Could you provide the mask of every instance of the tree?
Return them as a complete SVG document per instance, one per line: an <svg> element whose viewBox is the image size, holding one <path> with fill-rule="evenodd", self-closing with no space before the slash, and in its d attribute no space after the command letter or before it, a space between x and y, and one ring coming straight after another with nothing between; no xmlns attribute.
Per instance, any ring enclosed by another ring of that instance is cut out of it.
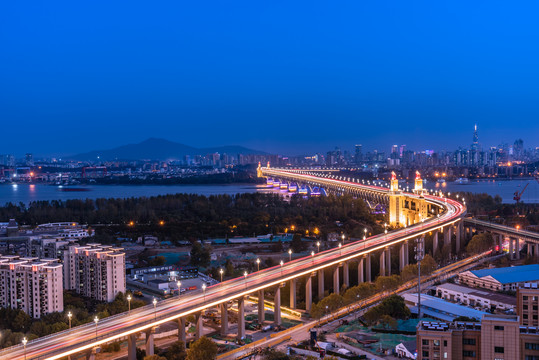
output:
<svg viewBox="0 0 539 360"><path fill-rule="evenodd" d="M169 360L185 360L187 356L187 353L185 347L185 343L182 341L176 341L170 346L168 350L165 354L166 359Z"/></svg>
<svg viewBox="0 0 539 360"><path fill-rule="evenodd" d="M492 249L493 243L493 239L492 234L488 233L483 233L474 235L468 244L465 251L469 254L478 254L486 251Z"/></svg>
<svg viewBox="0 0 539 360"><path fill-rule="evenodd" d="M421 263L421 271L422 275L428 275L434 271L438 266L437 262L434 259L431 255L427 254L426 254L422 260Z"/></svg>
<svg viewBox="0 0 539 360"><path fill-rule="evenodd" d="M187 352L187 360L208 360L215 359L217 355L218 349L217 345L211 340L204 336L193 342Z"/></svg>
<svg viewBox="0 0 539 360"><path fill-rule="evenodd" d="M191 265L196 266L205 267L209 266L211 257L211 253L209 247L205 247L199 242L194 242L191 249L190 256L190 261Z"/></svg>
<svg viewBox="0 0 539 360"><path fill-rule="evenodd" d="M383 315L380 317L379 324L385 329L396 329L398 325L398 324L397 320L392 317L388 315Z"/></svg>
<svg viewBox="0 0 539 360"><path fill-rule="evenodd" d="M167 358L154 354L154 355L146 356L145 355L144 360L167 360Z"/></svg>
<svg viewBox="0 0 539 360"><path fill-rule="evenodd" d="M297 233L295 234L294 234L292 239L290 245L291 248L294 253L299 253L305 250L305 245L301 238L301 235Z"/></svg>

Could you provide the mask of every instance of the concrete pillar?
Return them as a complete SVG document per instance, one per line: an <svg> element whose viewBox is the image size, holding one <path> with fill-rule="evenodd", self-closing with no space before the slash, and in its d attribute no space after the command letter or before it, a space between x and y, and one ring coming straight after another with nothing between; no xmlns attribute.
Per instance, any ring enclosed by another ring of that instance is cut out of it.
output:
<svg viewBox="0 0 539 360"><path fill-rule="evenodd" d="M391 249L392 248L388 247L386 249L386 261L387 275L390 276L391 274Z"/></svg>
<svg viewBox="0 0 539 360"><path fill-rule="evenodd" d="M515 255L517 260L520 259L520 240L519 238L515 238Z"/></svg>
<svg viewBox="0 0 539 360"><path fill-rule="evenodd" d="M539 260L539 244L535 244L533 245L534 247L534 254L537 260L538 258Z"/></svg>
<svg viewBox="0 0 539 360"><path fill-rule="evenodd" d="M244 303L244 297L242 297L238 299L238 335L237 337L242 340L245 336L245 324Z"/></svg>
<svg viewBox="0 0 539 360"><path fill-rule="evenodd" d="M438 238L439 232L436 230L433 235L433 251L432 255L434 258L434 255L438 249L439 247L439 240Z"/></svg>
<svg viewBox="0 0 539 360"><path fill-rule="evenodd" d="M274 307L274 324L280 326L281 324L281 304L280 287L280 283L275 290Z"/></svg>
<svg viewBox="0 0 539 360"><path fill-rule="evenodd" d="M334 293L339 294L340 290L340 286L339 271L339 266L338 266L334 269L333 276L333 285Z"/></svg>
<svg viewBox="0 0 539 360"><path fill-rule="evenodd" d="M306 310L308 313L311 309L312 305L312 275L308 275L306 282L306 297L305 295Z"/></svg>
<svg viewBox="0 0 539 360"><path fill-rule="evenodd" d="M463 232L462 229L463 226L462 221L457 222L456 227L456 246L455 250L457 254L458 253L460 252L460 248L462 233Z"/></svg>
<svg viewBox="0 0 539 360"><path fill-rule="evenodd" d="M222 336L226 336L228 333L228 307L226 302L221 304L220 305L221 318L220 333Z"/></svg>
<svg viewBox="0 0 539 360"><path fill-rule="evenodd" d="M202 312L197 312L199 313L195 314L195 340L197 340L201 337L203 336L203 325Z"/></svg>
<svg viewBox="0 0 539 360"><path fill-rule="evenodd" d="M146 338L145 340L145 344L146 356L149 356L154 355L154 337L153 335L155 330L154 328L150 328L145 331Z"/></svg>
<svg viewBox="0 0 539 360"><path fill-rule="evenodd" d="M358 260L358 284L360 284L364 282L365 281L364 276L364 260L365 256L364 256Z"/></svg>
<svg viewBox="0 0 539 360"><path fill-rule="evenodd" d="M86 360L95 360L96 354L96 348L92 348L92 349L87 350L86 355Z"/></svg>
<svg viewBox="0 0 539 360"><path fill-rule="evenodd" d="M407 259L406 255L408 251L408 245L407 241L406 241L401 244L400 249L399 258L400 268L401 272L405 266L409 264L407 264Z"/></svg>
<svg viewBox="0 0 539 360"><path fill-rule="evenodd" d="M349 274L349 266L348 262L344 262L343 265L343 283L348 287L346 288L350 287Z"/></svg>
<svg viewBox="0 0 539 360"><path fill-rule="evenodd" d="M499 248L499 252L502 253L503 251L503 244L504 238L502 234L498 234Z"/></svg>
<svg viewBox="0 0 539 360"><path fill-rule="evenodd" d="M296 288L297 280L295 279L291 279L290 282L290 308L292 309L296 309Z"/></svg>
<svg viewBox="0 0 539 360"><path fill-rule="evenodd" d="M318 269L318 297L320 301L324 296L324 269L320 269L319 271Z"/></svg>
<svg viewBox="0 0 539 360"><path fill-rule="evenodd" d="M372 281L371 270L371 255L370 253L366 255L366 266L365 264L366 280L367 282L371 282Z"/></svg>
<svg viewBox="0 0 539 360"><path fill-rule="evenodd" d="M531 243L526 243L527 251L527 256L530 257L533 255L532 251L532 247Z"/></svg>
<svg viewBox="0 0 539 360"><path fill-rule="evenodd" d="M385 250L381 250L379 261L380 267L379 275L382 276L386 276L386 259L385 261L386 254Z"/></svg>
<svg viewBox="0 0 539 360"><path fill-rule="evenodd" d="M178 339L186 344L186 333L185 329L186 325L186 321L184 317L182 317L178 319Z"/></svg>
<svg viewBox="0 0 539 360"><path fill-rule="evenodd" d="M258 293L258 323L262 325L264 323L265 319L265 315L264 296L264 290L259 290Z"/></svg>
<svg viewBox="0 0 539 360"><path fill-rule="evenodd" d="M129 334L128 337L127 353L128 353L127 359L130 360L136 360L136 354L137 344L136 346L137 339L136 334Z"/></svg>

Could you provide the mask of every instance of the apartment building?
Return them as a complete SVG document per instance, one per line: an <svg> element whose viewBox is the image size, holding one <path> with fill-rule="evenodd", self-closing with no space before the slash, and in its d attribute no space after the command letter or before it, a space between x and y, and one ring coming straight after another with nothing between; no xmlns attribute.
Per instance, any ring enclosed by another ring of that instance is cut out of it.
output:
<svg viewBox="0 0 539 360"><path fill-rule="evenodd" d="M482 319L481 323L457 322L452 323L423 321L418 324L417 333L417 360L447 359L461 359L465 360L482 359L510 360L514 359L539 360L539 330L535 327L520 326L519 316L513 315L501 315L485 314Z"/></svg>
<svg viewBox="0 0 539 360"><path fill-rule="evenodd" d="M527 283L520 287L517 291L517 312L520 316L520 321L521 325L539 327L539 288L538 284L534 283Z"/></svg>
<svg viewBox="0 0 539 360"><path fill-rule="evenodd" d="M63 311L63 285L62 266L57 259L41 259L33 257L26 257L22 258L16 255L4 256L0 255L0 306L10 308L22 310L34 318L39 318L44 315L50 313Z"/></svg>
<svg viewBox="0 0 539 360"><path fill-rule="evenodd" d="M63 253L64 269L64 288L74 290L81 295L101 301L113 301L116 295L120 292L125 292L126 288L125 267L125 254L121 248L115 248L111 246L92 243L84 246L76 245L69 246Z"/></svg>

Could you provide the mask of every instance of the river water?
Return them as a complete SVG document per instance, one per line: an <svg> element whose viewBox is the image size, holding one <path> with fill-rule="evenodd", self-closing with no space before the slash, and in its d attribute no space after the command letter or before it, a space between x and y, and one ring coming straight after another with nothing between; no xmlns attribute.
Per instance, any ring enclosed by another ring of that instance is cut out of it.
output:
<svg viewBox="0 0 539 360"><path fill-rule="evenodd" d="M77 189L83 189L87 191L62 191L66 189L58 186L39 184L1 184L0 189L0 206L9 202L17 204L21 202L27 204L33 201L46 200L53 200L111 198L145 197L179 193L191 193L203 195L247 193L272 191L282 192L278 190L271 190L265 185L244 184L216 185L100 185L77 186ZM450 182L441 184L432 182L426 184L426 188L441 189L445 192L461 192L486 193L493 196L500 195L504 203L512 203L515 190L521 192L528 183L528 186L522 195L521 200L526 203L539 203L539 183L533 179L520 179L518 180L474 180L465 185L460 185Z"/></svg>

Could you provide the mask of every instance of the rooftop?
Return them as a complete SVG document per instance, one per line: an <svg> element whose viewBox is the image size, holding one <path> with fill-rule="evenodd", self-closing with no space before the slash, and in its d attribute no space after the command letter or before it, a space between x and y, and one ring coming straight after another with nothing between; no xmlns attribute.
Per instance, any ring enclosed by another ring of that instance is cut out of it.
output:
<svg viewBox="0 0 539 360"><path fill-rule="evenodd" d="M539 280L539 264L531 264L533 265L528 265L508 267L487 269L478 270L470 271L471 273L479 278L490 276L499 282L505 284L530 281Z"/></svg>
<svg viewBox="0 0 539 360"><path fill-rule="evenodd" d="M502 294L492 291L474 288L471 288L466 286L449 283L446 283L436 286L437 289L445 289L449 291L460 292L460 293L482 298L487 299L501 303L512 305L516 305L516 298L508 295Z"/></svg>
<svg viewBox="0 0 539 360"><path fill-rule="evenodd" d="M473 309L468 307L455 304L446 301L429 295L421 294L421 311L423 315L446 321L453 321L456 317L465 316L470 318L481 319L485 312ZM417 306L417 294L404 294L405 302L412 303ZM417 307L411 307L411 312L417 312Z"/></svg>

